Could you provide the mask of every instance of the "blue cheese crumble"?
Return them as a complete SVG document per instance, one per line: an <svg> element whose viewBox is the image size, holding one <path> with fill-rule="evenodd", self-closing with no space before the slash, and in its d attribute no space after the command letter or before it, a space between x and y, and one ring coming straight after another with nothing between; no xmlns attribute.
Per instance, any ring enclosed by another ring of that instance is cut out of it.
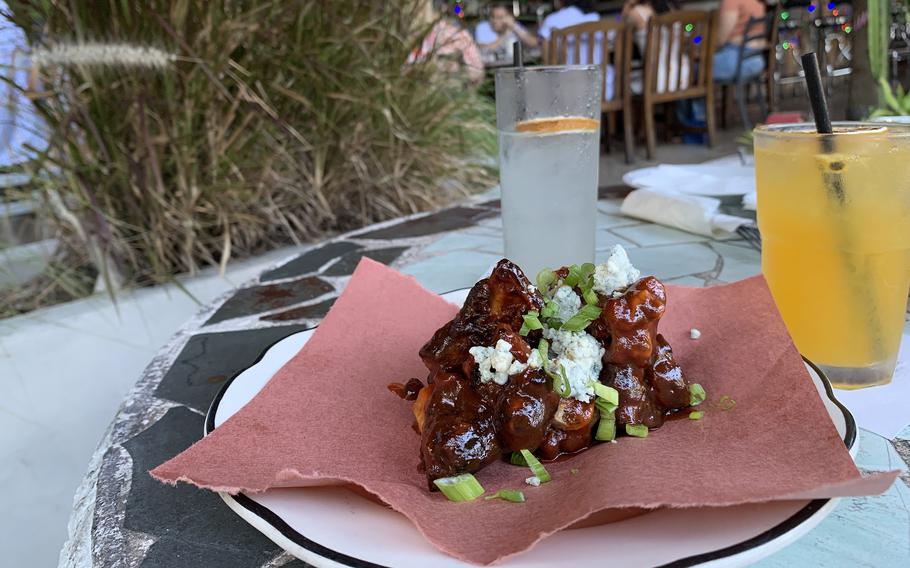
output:
<svg viewBox="0 0 910 568"><path fill-rule="evenodd" d="M513 357L511 352L512 346L508 341L501 339L493 347L479 346L470 347L469 351L478 367L480 374L480 379L482 383L494 382L500 385L505 385L510 375L518 374L526 370L529 366L533 368L540 368L542 361L539 354L536 350L532 350L527 363L523 363Z"/></svg>
<svg viewBox="0 0 910 568"><path fill-rule="evenodd" d="M640 272L631 263L625 250L622 246L617 244L611 249L611 253L606 262L596 266L593 278L593 289L599 294L610 296L617 292L621 292L640 278Z"/></svg>
<svg viewBox="0 0 910 568"><path fill-rule="evenodd" d="M576 332L566 331L549 328L544 331L544 335L550 342L550 351L556 355L556 359L550 362L550 369L563 369L569 382L570 390L569 396L583 402L589 402L594 394L593 383L598 380L602 367L602 360L605 350L595 338L583 331Z"/></svg>
<svg viewBox="0 0 910 568"><path fill-rule="evenodd" d="M579 296L570 286L562 285L555 292L552 299L558 307L557 311L554 317L563 322L567 321L577 313L581 309L582 302Z"/></svg>

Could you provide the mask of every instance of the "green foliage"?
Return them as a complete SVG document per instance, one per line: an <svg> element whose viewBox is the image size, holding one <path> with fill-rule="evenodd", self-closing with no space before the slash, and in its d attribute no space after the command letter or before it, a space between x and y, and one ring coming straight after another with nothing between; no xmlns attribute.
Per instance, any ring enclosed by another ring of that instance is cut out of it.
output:
<svg viewBox="0 0 910 568"><path fill-rule="evenodd" d="M742 133L736 140L737 144L742 148L748 152L752 154L754 147L754 130L749 130Z"/></svg>
<svg viewBox="0 0 910 568"><path fill-rule="evenodd" d="M123 285L170 281L173 276L287 243L299 242L373 222L434 207L492 183L490 164L496 147L493 106L456 78L444 77L433 60L406 66L407 57L429 28L418 16L420 0L248 0L174 0L75 2L10 0L9 17L26 32L33 49L92 42L146 46L173 56L165 66L120 65L114 51L110 62L47 65L28 94L52 132L49 149L35 153L40 190L63 241L70 269L103 274L109 291Z"/></svg>
<svg viewBox="0 0 910 568"><path fill-rule="evenodd" d="M874 118L885 116L903 116L910 115L910 93L905 92L902 85L898 84L896 90L892 90L890 83L882 78L879 83L881 98L885 105L875 110L869 117Z"/></svg>
<svg viewBox="0 0 910 568"><path fill-rule="evenodd" d="M873 76L877 81L886 80L888 75L888 49L890 41L890 32L891 0L867 0L868 10L868 32L867 32L870 67Z"/></svg>

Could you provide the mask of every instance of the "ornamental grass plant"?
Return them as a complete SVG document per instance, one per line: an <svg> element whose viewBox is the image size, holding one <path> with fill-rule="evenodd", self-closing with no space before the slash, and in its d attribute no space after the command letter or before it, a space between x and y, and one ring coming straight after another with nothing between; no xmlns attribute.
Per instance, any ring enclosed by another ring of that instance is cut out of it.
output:
<svg viewBox="0 0 910 568"><path fill-rule="evenodd" d="M209 0L66 2L55 0L10 0L6 17L25 30L30 44L33 74L27 94L50 131L48 149L35 152L31 164L35 191L62 244L48 272L29 286L0 292L0 306L6 315L105 289L173 281L175 277L285 244L300 243L377 221L429 209L489 186L494 180L495 131L492 102L479 96L457 77L443 74L434 60L407 66L404 61L432 25L419 17L421 0Z"/></svg>

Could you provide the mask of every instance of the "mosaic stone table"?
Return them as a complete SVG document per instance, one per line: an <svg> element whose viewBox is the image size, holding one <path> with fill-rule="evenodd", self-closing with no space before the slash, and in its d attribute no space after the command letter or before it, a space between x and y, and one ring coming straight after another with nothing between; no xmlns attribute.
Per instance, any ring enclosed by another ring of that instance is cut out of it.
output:
<svg viewBox="0 0 910 568"><path fill-rule="evenodd" d="M361 257L367 256L413 275L427 288L440 292L469 286L502 255L502 232L498 201L488 199L362 229L305 251L216 302L184 326L150 364L125 402L98 448L77 496L68 541L61 554L62 566L95 567L304 567L229 510L217 495L185 485L174 488L155 482L146 472L190 445L202 435L204 415L211 400L229 377L252 364L263 350L283 337L320 322ZM797 543L761 562L762 567L910 566L910 440L910 428L893 443L868 432L861 432L859 466L867 470L903 468L904 476L885 495L869 498L843 500L829 518ZM759 253L741 240L721 242L620 216L621 188L601 192L597 237L598 261L602 261L611 245L621 242L638 268L667 282L700 286L733 281L759 273Z"/></svg>

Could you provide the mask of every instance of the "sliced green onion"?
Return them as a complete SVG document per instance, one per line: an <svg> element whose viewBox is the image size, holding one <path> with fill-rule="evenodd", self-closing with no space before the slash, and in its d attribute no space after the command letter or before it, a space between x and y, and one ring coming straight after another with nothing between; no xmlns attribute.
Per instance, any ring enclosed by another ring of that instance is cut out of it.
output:
<svg viewBox="0 0 910 568"><path fill-rule="evenodd" d="M484 493L484 489L471 473L465 473L456 476L437 479L433 482L448 499L454 502L472 501Z"/></svg>
<svg viewBox="0 0 910 568"><path fill-rule="evenodd" d="M539 354L542 361L541 364L545 372L549 370L549 361L548 352L549 344L546 339L541 339L538 345L537 349Z"/></svg>
<svg viewBox="0 0 910 568"><path fill-rule="evenodd" d="M736 401L727 395L723 395L718 401L717 405L721 410L726 411L733 409L736 405Z"/></svg>
<svg viewBox="0 0 910 568"><path fill-rule="evenodd" d="M546 319L554 317L558 313L559 305L555 301L551 300L547 301L544 307L540 313L540 317Z"/></svg>
<svg viewBox="0 0 910 568"><path fill-rule="evenodd" d="M585 304L578 312L562 325L560 329L568 331L580 331L586 328L591 322L600 317L602 310L597 305Z"/></svg>
<svg viewBox="0 0 910 568"><path fill-rule="evenodd" d="M583 297L587 305L598 305L599 299L596 293L593 288L589 288L583 291Z"/></svg>
<svg viewBox="0 0 910 568"><path fill-rule="evenodd" d="M593 385L595 394L598 399L601 399L613 406L618 406L619 402L619 394L616 389L603 384L596 380Z"/></svg>
<svg viewBox="0 0 910 568"><path fill-rule="evenodd" d="M550 286L558 280L558 276L553 270L547 269L542 269L537 275L536 280L537 286L543 296L549 297L549 292Z"/></svg>
<svg viewBox="0 0 910 568"><path fill-rule="evenodd" d="M699 420L703 417L704 413L705 412L699 411L693 411L689 413L689 419L692 420Z"/></svg>
<svg viewBox="0 0 910 568"><path fill-rule="evenodd" d="M516 490L501 490L493 494L485 497L485 500L498 499L516 503L521 503L525 502L525 498L523 492Z"/></svg>
<svg viewBox="0 0 910 568"><path fill-rule="evenodd" d="M553 379L553 390L562 397L565 398L569 397L571 393L571 385L565 372L564 366L560 364L558 373L548 372L549 376Z"/></svg>
<svg viewBox="0 0 910 568"><path fill-rule="evenodd" d="M595 435L595 439L601 441L611 441L615 439L616 433L616 425L615 418L612 416L602 416L598 423L598 426Z"/></svg>
<svg viewBox="0 0 910 568"><path fill-rule="evenodd" d="M646 438L648 435L648 429L646 425L640 424L635 425L629 424L625 424L625 430L628 435L641 438Z"/></svg>
<svg viewBox="0 0 910 568"><path fill-rule="evenodd" d="M602 414L609 415L613 415L617 408L618 408L618 404L614 404L607 400L602 398L595 398L595 405Z"/></svg>
<svg viewBox="0 0 910 568"><path fill-rule="evenodd" d="M520 328L520 335L525 336L532 330L536 330L543 329L543 325L539 320L539 311L533 310L522 316L524 324Z"/></svg>
<svg viewBox="0 0 910 568"><path fill-rule="evenodd" d="M595 266L591 263L585 263L581 265L574 264L569 267L569 275L564 280L565 284L572 287L579 286L583 286L593 274L595 270Z"/></svg>
<svg viewBox="0 0 910 568"><path fill-rule="evenodd" d="M701 385L697 383L689 384L690 400L690 406L696 406L702 403L706 398L706 393L704 389Z"/></svg>
<svg viewBox="0 0 910 568"><path fill-rule="evenodd" d="M563 281L564 284L571 287L575 287L579 282L580 278L579 269L579 265L571 265L569 268L569 273Z"/></svg>
<svg viewBox="0 0 910 568"><path fill-rule="evenodd" d="M520 452L512 452L510 458L510 463L517 466L528 467L528 465L524 458Z"/></svg>
<svg viewBox="0 0 910 568"><path fill-rule="evenodd" d="M538 459L527 449L523 449L519 451L534 475L540 479L542 484L551 480L551 476Z"/></svg>

